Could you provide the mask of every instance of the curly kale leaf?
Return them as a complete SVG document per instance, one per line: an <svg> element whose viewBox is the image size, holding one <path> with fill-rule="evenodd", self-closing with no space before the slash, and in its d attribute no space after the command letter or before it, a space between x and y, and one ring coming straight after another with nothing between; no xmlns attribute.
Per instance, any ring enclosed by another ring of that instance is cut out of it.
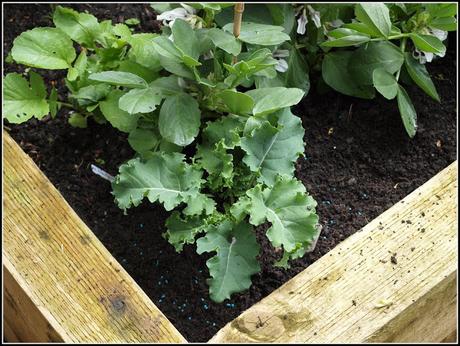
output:
<svg viewBox="0 0 460 346"><path fill-rule="evenodd" d="M260 267L256 257L259 252L259 246L251 226L244 222L236 224L226 219L225 221L216 226L212 227L205 235L197 240L197 251L199 255L205 252L216 252L216 255L209 259L206 263L209 269L211 277L208 281L210 288L210 295L213 300L217 302L221 302L230 297L232 293L239 292L250 287L251 283L251 275L260 271Z"/></svg>

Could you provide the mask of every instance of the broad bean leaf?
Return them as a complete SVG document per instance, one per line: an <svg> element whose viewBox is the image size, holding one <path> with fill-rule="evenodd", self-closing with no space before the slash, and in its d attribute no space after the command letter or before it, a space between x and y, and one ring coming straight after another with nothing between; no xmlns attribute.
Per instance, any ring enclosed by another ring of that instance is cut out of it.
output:
<svg viewBox="0 0 460 346"><path fill-rule="evenodd" d="M397 95L397 100L398 106L403 123L406 131L411 139L415 136L417 127L417 115L414 107L411 100L406 91L400 84Z"/></svg>
<svg viewBox="0 0 460 346"><path fill-rule="evenodd" d="M297 159L304 151L304 144L303 140L304 132L300 118L292 114L288 107L277 114L278 118L278 127L273 127L268 121L252 131L250 135L241 139L241 147L246 153L243 159L244 163L250 167L251 171L256 172L260 172L259 181L271 186L275 183L275 179L278 174L292 175L294 171L294 163Z"/></svg>
<svg viewBox="0 0 460 346"><path fill-rule="evenodd" d="M95 48L95 44L98 38L101 34L101 30L97 18L90 14L86 13L80 13L70 8L65 8L61 6L57 6L53 15L53 21L56 27L60 29L76 42L88 48Z"/></svg>
<svg viewBox="0 0 460 346"><path fill-rule="evenodd" d="M46 100L46 89L42 77L34 72L30 72L30 86L26 79L17 73L10 73L5 76L3 83L3 100L2 115L11 123L22 123L33 117L41 119L50 112L50 108Z"/></svg>
<svg viewBox="0 0 460 346"><path fill-rule="evenodd" d="M435 86L431 79L429 74L425 66L426 65L421 64L413 57L411 53L407 52L405 54L405 66L409 74L412 79L422 90L436 101L440 102L440 98L438 94Z"/></svg>
<svg viewBox="0 0 460 346"><path fill-rule="evenodd" d="M172 76L165 77L161 77L157 79L150 83L150 88L157 90L158 90L158 92L165 96L169 96L176 95L182 92L184 92L183 91L179 84L179 79L177 76L171 75Z"/></svg>
<svg viewBox="0 0 460 346"><path fill-rule="evenodd" d="M149 83L155 80L159 77L158 73L153 70L142 65L133 60L124 60L120 62L117 70L122 72L126 72L134 74L140 77Z"/></svg>
<svg viewBox="0 0 460 346"><path fill-rule="evenodd" d="M369 42L371 38L367 35L355 30L346 28L340 28L327 32L330 40L323 42L321 45L325 47L344 47L358 45Z"/></svg>
<svg viewBox="0 0 460 346"><path fill-rule="evenodd" d="M204 218L200 217L190 217L182 218L179 212L175 211L168 218L166 222L167 231L162 234L164 238L168 240L168 242L174 246L177 252L182 252L184 244L193 244L195 241L195 237L200 233L204 232L207 228Z"/></svg>
<svg viewBox="0 0 460 346"><path fill-rule="evenodd" d="M91 80L108 83L108 84L115 85L123 86L133 88L146 88L148 84L145 80L137 75L128 72L114 71L104 71L102 72L94 73L89 76L90 81Z"/></svg>
<svg viewBox="0 0 460 346"><path fill-rule="evenodd" d="M227 89L219 93L217 97L221 98L224 103L227 107L230 112L236 114L251 114L253 110L255 104L253 98L247 94Z"/></svg>
<svg viewBox="0 0 460 346"><path fill-rule="evenodd" d="M53 70L60 69L65 69L69 68L76 57L76 53L71 39L64 33L60 30L56 28L39 27L31 30L25 31L14 40L11 52L13 59L18 63L33 67Z"/></svg>
<svg viewBox="0 0 460 346"><path fill-rule="evenodd" d="M369 85L361 85L354 79L354 75L349 71L348 67L352 62L353 51L336 51L327 53L324 58L322 64L322 76L324 81L335 90L346 95L358 97L366 99L372 99L375 95L374 88Z"/></svg>
<svg viewBox="0 0 460 346"><path fill-rule="evenodd" d="M262 186L258 185L247 192L247 196L251 199L251 205L249 211L250 219L250 223L257 226L268 220L272 225L267 232L267 236L273 246L278 247L283 246L284 250L288 252L292 252L300 247L308 248L315 238L318 231L316 226L318 222L318 217L315 212L316 202L312 197L307 194L304 185L299 181L294 178L279 175L273 187L262 188Z"/></svg>
<svg viewBox="0 0 460 346"><path fill-rule="evenodd" d="M425 35L421 34L411 33L410 37L416 47L420 50L426 52L431 52L442 56L446 53L446 48L442 42L437 37L430 35Z"/></svg>
<svg viewBox="0 0 460 346"><path fill-rule="evenodd" d="M211 299L217 302L221 302L230 297L233 293L242 291L250 287L251 283L251 275L260 271L260 267L256 257L259 252L259 246L251 226L244 222L235 225L231 221L227 220L207 231L205 236L197 239L197 251L199 255L205 252L216 252L216 255L209 259L206 263L209 269L211 277L208 281Z"/></svg>
<svg viewBox="0 0 460 346"><path fill-rule="evenodd" d="M373 71L378 68L382 68L392 74L397 72L401 67L404 61L404 56L400 49L389 41L382 41L380 42L370 42L354 51L348 63L348 71L353 75L353 79L361 85L373 85Z"/></svg>
<svg viewBox="0 0 460 346"><path fill-rule="evenodd" d="M138 206L146 196L151 203L158 201L164 205L165 209L169 211L178 206L179 204L188 200L190 196L197 193L202 182L202 172L184 162L184 155L177 153L153 153L149 159L144 162L137 158L133 159L119 167L119 173L112 184L113 193L120 209L126 209L132 206Z"/></svg>
<svg viewBox="0 0 460 346"><path fill-rule="evenodd" d="M251 44L265 46L274 46L290 40L290 37L284 32L284 28L282 26L278 26L262 24L247 22L242 22L240 32L238 39L244 42ZM230 32L232 32L233 28L233 23L229 23L223 27L223 30Z"/></svg>
<svg viewBox="0 0 460 346"><path fill-rule="evenodd" d="M375 36L381 36L385 37L389 36L391 29L391 21L388 7L383 3L360 3L356 4L355 11L356 16L360 21L366 25L371 29Z"/></svg>
<svg viewBox="0 0 460 346"><path fill-rule="evenodd" d="M155 48L153 41L154 38L158 36L157 34L147 33L132 34L127 42L132 46L129 52L129 56L133 58L136 62L154 71L160 71L162 67L161 68L160 58Z"/></svg>
<svg viewBox="0 0 460 346"><path fill-rule="evenodd" d="M129 133L128 142L135 151L139 153L143 153L152 149L159 143L159 138L155 131L148 129L137 128Z"/></svg>
<svg viewBox="0 0 460 346"><path fill-rule="evenodd" d="M395 98L398 92L398 83L394 75L388 72L384 68L379 68L374 70L373 75L373 82L374 86L386 99L390 100Z"/></svg>
<svg viewBox="0 0 460 346"><path fill-rule="evenodd" d="M162 106L160 111L159 122L159 126L160 134L167 140L179 146L185 146L191 144L199 132L201 115L198 103L193 97L188 94L183 93L167 97Z"/></svg>
<svg viewBox="0 0 460 346"><path fill-rule="evenodd" d="M220 29L212 28L207 31L207 34L212 41L215 46L220 48L227 52L227 53L231 54L235 56L239 55L241 51L241 42L236 39L233 35Z"/></svg>
<svg viewBox="0 0 460 346"><path fill-rule="evenodd" d="M125 94L119 90L112 90L107 96L105 100L99 102L99 106L102 113L107 121L109 121L112 126L123 132L130 132L136 128L139 117L139 114L131 114L119 108L119 100Z"/></svg>
<svg viewBox="0 0 460 346"><path fill-rule="evenodd" d="M146 113L153 112L156 108L157 105L159 105L164 97L159 91L160 90L153 88L150 87L142 89L133 89L121 97L119 101L119 105L120 109L126 111L130 114L142 113Z"/></svg>
<svg viewBox="0 0 460 346"><path fill-rule="evenodd" d="M439 18L433 18L430 22L429 24L431 28L435 28L440 30L449 31L456 31L457 29L457 21L455 17L443 17Z"/></svg>
<svg viewBox="0 0 460 346"><path fill-rule="evenodd" d="M296 88L273 87L271 88L266 88L254 89L246 92L245 94L253 98L255 102L255 105L253 111L253 115L259 116L269 114L281 109L297 104L301 100L304 95L304 91L300 89Z"/></svg>
<svg viewBox="0 0 460 346"><path fill-rule="evenodd" d="M171 29L174 42L175 45L185 54L196 60L199 56L199 44L198 39L195 32L190 25L185 21L179 18L175 20L173 25Z"/></svg>

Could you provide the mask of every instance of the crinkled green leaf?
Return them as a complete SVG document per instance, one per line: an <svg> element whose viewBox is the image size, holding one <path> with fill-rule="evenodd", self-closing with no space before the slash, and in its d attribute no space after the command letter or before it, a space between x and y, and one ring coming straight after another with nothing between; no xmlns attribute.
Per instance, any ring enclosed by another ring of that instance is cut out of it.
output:
<svg viewBox="0 0 460 346"><path fill-rule="evenodd" d="M34 67L54 70L59 69L65 69L69 68L76 57L76 53L73 47L73 43L71 39L59 29L55 28L40 27L31 30L25 31L14 40L11 52L13 59L18 63Z"/></svg>
<svg viewBox="0 0 460 346"><path fill-rule="evenodd" d="M281 174L292 175L294 171L294 164L297 159L304 151L304 144L303 140L304 130L300 118L292 114L288 108L279 112L278 119L278 127L273 127L269 122L265 122L262 126L254 129L250 135L241 139L241 147L246 153L243 159L244 163L248 165L253 172L261 172L258 180L270 186L274 184L276 175Z"/></svg>
<svg viewBox="0 0 460 346"><path fill-rule="evenodd" d="M191 216L204 214L208 215L212 214L215 210L216 203L212 198L205 194L193 191L194 192L188 193L188 197L184 201L188 206L183 210L183 214Z"/></svg>
<svg viewBox="0 0 460 346"><path fill-rule="evenodd" d="M253 115L265 115L296 104L300 102L300 101L304 95L304 91L300 89L296 88L273 87L271 88L266 88L254 89L246 92L245 94L253 98L255 102L255 105L253 109Z"/></svg>
<svg viewBox="0 0 460 346"><path fill-rule="evenodd" d="M200 255L205 252L216 252L216 255L209 259L206 263L209 269L211 277L208 281L210 288L210 296L213 301L217 302L221 302L230 297L232 293L240 292L250 287L251 283L251 276L261 270L256 258L259 252L259 247L254 232L249 224L242 222L236 225L227 220L207 232L205 236L197 239L197 251Z"/></svg>
<svg viewBox="0 0 460 346"><path fill-rule="evenodd" d="M160 111L159 122L159 129L162 136L170 142L180 146L186 146L193 142L199 131L201 114L198 103L193 97L188 94L183 93L167 97L162 106Z"/></svg>
<svg viewBox="0 0 460 346"><path fill-rule="evenodd" d="M158 90L150 87L143 89L133 89L121 97L119 101L119 105L120 109L126 111L130 114L142 113L146 113L153 112L156 108L157 105L159 105L164 97Z"/></svg>
<svg viewBox="0 0 460 346"><path fill-rule="evenodd" d="M407 133L412 138L415 136L417 128L417 114L411 100L409 96L403 87L400 84L399 87L397 97L398 106L403 123Z"/></svg>
<svg viewBox="0 0 460 346"><path fill-rule="evenodd" d="M284 31L284 27L280 26L262 24L247 22L242 22L240 32L238 39L242 41L250 44L266 46L274 46L290 40L290 37ZM228 23L222 29L231 33L233 29L233 23Z"/></svg>
<svg viewBox="0 0 460 346"><path fill-rule="evenodd" d="M177 252L181 252L185 244L193 244L195 241L195 237L206 230L207 226L204 218L200 217L191 217L181 218L180 213L175 211L168 218L166 222L167 231L163 233L163 237L168 240L168 242L174 246Z"/></svg>
<svg viewBox="0 0 460 346"><path fill-rule="evenodd" d="M267 232L267 236L273 246L278 247L283 246L285 251L290 252L302 246L306 248L313 242L318 231L316 227L318 220L315 210L317 203L312 197L308 195L303 184L294 178L279 175L273 187L262 188L261 184L248 191L247 194L251 201L251 206L249 210L250 220L251 224L257 226L268 220L272 225Z"/></svg>
<svg viewBox="0 0 460 346"><path fill-rule="evenodd" d="M212 189L216 190L217 189L224 186L231 187L233 175L233 155L228 153L224 145L224 140L222 140L212 146L204 145L198 145L196 156L198 164L206 170L209 174L207 181Z"/></svg>
<svg viewBox="0 0 460 346"><path fill-rule="evenodd" d="M119 90L112 90L107 96L105 100L99 102L99 107L105 118L107 120L111 123L112 126L123 132L130 132L136 128L139 117L139 114L131 114L119 108L119 99L125 94Z"/></svg>
<svg viewBox="0 0 460 346"><path fill-rule="evenodd" d="M184 162L184 155L177 153L153 153L149 159L144 162L137 158L133 159L119 167L119 173L112 184L113 193L120 209L126 209L132 206L138 206L146 196L151 203L158 201L164 205L165 209L169 211L176 207L181 203L187 201L191 195L198 193L202 180L202 172Z"/></svg>
<svg viewBox="0 0 460 346"><path fill-rule="evenodd" d="M146 88L148 85L146 81L142 78L137 75L128 72L114 71L104 71L102 72L94 73L89 76L90 81L91 80L108 83L108 84L115 85L123 86L133 88Z"/></svg>
<svg viewBox="0 0 460 346"><path fill-rule="evenodd" d="M223 138L223 146L227 149L233 149L240 141L240 133L242 132L244 125L240 118L230 115L224 116L219 119L212 122L208 122L206 127L203 131L203 137L206 142L212 144L219 143Z"/></svg>
<svg viewBox="0 0 460 346"><path fill-rule="evenodd" d="M53 15L53 21L56 27L63 31L71 38L78 43L89 48L95 48L96 41L101 33L101 29L98 22L97 18L91 14L87 13L80 13L70 8L66 8L61 6L57 6Z"/></svg>
<svg viewBox="0 0 460 346"><path fill-rule="evenodd" d="M48 101L46 101L46 89L42 77L31 71L30 74L30 86L26 79L17 73L11 73L7 74L3 81L3 103L2 116L7 119L10 123L22 123L33 117L41 119L50 112Z"/></svg>
<svg viewBox="0 0 460 346"><path fill-rule="evenodd" d="M384 68L379 68L374 70L373 75L373 82L374 86L379 92L381 94L387 99L391 100L391 99L395 98L398 92L398 83L394 75L388 72Z"/></svg>

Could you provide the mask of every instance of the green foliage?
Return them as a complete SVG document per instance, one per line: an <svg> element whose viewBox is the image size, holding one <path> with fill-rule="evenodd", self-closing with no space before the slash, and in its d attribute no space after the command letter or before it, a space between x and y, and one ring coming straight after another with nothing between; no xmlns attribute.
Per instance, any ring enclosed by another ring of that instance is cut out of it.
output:
<svg viewBox="0 0 460 346"><path fill-rule="evenodd" d="M447 50L442 41L447 37L447 31L456 30L456 4L411 4L407 6L401 3L390 4L378 3L359 3L354 6L355 18L349 18L347 23L338 16L334 20L341 19L343 24L338 28L324 30L327 40L318 31L317 40L310 40L311 43L319 45L325 52L322 64L322 79L332 88L347 95L369 99L375 96L374 88L387 99L397 98L397 103L405 129L411 138L416 134L416 112L409 96L402 85L401 72L404 65L411 79L427 94L439 102L439 96L424 64L436 56L443 57ZM415 54L419 55L417 60Z"/></svg>
<svg viewBox="0 0 460 346"><path fill-rule="evenodd" d="M314 76L320 72L325 83L341 93L362 98L373 98L376 90L388 99L396 98L403 122L409 135L414 137L416 129L416 113L399 77L403 66L416 84L435 100L439 97L426 69L418 60L445 55L445 47L436 30L455 30L456 7L447 4L385 4L381 3L292 5L284 4L247 4L239 37L233 35L233 9L230 4L200 3L188 4L151 4L163 22L161 33L136 33L127 25L137 25L138 21L131 19L114 25L110 20L99 21L93 15L58 6L52 15L55 28L37 28L24 32L14 42L10 57L14 62L34 68L68 70L64 81L69 93L68 100L60 101L54 86L49 94L42 78L34 71L29 71L29 81L17 73L7 74L4 79L3 117L13 123L21 123L33 117L40 119L49 114L54 118L61 106L72 109L69 125L82 128L90 126L88 119L111 126L124 133L136 156L121 166L112 184L114 198L119 207L125 211L142 203L160 203L170 213L163 236L179 251L196 242L198 254L211 253L212 257L208 260L210 297L218 303L251 286L251 276L261 270L257 260L259 249L253 227L268 223L267 239L283 253L275 265L284 267L313 248L320 231L315 202L300 181L294 177L294 163L304 152L304 130L300 119L291 112L290 107L298 104L310 88L310 73ZM297 35L296 24L304 21L306 35ZM421 59L415 59L411 51L421 51ZM74 45L79 45L78 58Z"/></svg>

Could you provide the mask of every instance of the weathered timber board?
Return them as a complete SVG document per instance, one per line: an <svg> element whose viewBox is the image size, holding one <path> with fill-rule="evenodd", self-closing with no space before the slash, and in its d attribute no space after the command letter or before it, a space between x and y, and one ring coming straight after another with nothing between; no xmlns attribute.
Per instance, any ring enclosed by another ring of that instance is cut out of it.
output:
<svg viewBox="0 0 460 346"><path fill-rule="evenodd" d="M111 255L34 163L5 131L3 137L3 163L4 193L3 236L4 312L5 336L10 341L44 342L49 341L82 342L186 342L183 337Z"/></svg>
<svg viewBox="0 0 460 346"><path fill-rule="evenodd" d="M457 267L457 160L419 188L406 197L264 299L247 310L219 331L209 342L213 343L242 342L354 343L367 342L430 342L451 341L456 335L456 312L457 294L456 289Z"/></svg>

